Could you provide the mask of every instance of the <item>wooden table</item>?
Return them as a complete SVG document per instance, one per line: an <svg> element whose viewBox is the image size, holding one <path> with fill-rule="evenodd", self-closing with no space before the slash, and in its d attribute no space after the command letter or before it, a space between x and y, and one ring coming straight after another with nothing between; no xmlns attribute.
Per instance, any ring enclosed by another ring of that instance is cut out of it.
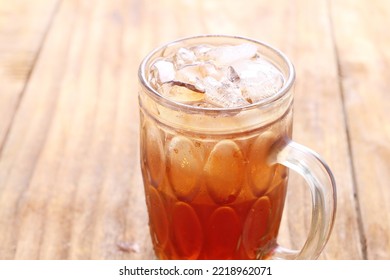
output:
<svg viewBox="0 0 390 280"><path fill-rule="evenodd" d="M137 68L141 59L154 47L177 38L202 33L220 33L246 36L270 43L285 52L294 62L296 69L294 139L320 153L333 170L338 188L338 211L333 233L320 259L390 259L390 32L390 2L386 0L315 0L274 1L163 0L159 1L123 0L13 0L0 2L0 259L153 259L139 163L138 138ZM301 248L310 224L310 196L301 179L293 175L290 184L302 184L289 191L279 241L286 246Z"/></svg>

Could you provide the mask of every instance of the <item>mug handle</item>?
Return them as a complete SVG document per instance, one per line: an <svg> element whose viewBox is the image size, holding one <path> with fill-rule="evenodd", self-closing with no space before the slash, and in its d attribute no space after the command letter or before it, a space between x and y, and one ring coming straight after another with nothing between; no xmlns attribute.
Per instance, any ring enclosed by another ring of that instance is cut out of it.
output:
<svg viewBox="0 0 390 280"><path fill-rule="evenodd" d="M312 203L312 210L311 227L306 242L301 250L291 250L278 245L274 250L271 258L276 259L317 259L328 240L334 223L336 208L336 190L335 181L331 172L328 166L320 157L320 156L311 150L290 140L275 147L273 155L271 158L271 164L279 163L295 171L299 174L304 177L311 191Z"/></svg>

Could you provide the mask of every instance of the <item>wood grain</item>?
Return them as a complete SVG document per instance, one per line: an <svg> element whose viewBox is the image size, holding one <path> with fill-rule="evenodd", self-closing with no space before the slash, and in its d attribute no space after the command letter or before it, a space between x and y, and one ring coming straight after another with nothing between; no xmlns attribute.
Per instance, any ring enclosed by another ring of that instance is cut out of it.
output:
<svg viewBox="0 0 390 280"><path fill-rule="evenodd" d="M138 62L133 62L135 52L127 51L136 49L133 30L123 30L125 23L120 20L125 17L121 11L126 11L119 1L100 1L91 7L89 1L64 1L50 31L14 120L7 144L4 148L0 167L2 180L0 217L2 222L0 236L3 248L2 258L31 259L97 259L140 258L140 253L131 249L133 243L142 249L142 256L151 258L147 232L143 188L135 175L139 172L138 162L137 129L136 69ZM129 33L132 39L126 38Z"/></svg>
<svg viewBox="0 0 390 280"><path fill-rule="evenodd" d="M352 151L352 157L356 179L356 185L362 219L363 237L366 242L366 254L368 259L390 259L390 191L389 187L390 177L390 98L389 94L390 66L390 37L387 30L390 7L388 1L378 1L368 4L363 1L332 1L332 16L335 27L335 34L337 49L339 54L342 86Z"/></svg>
<svg viewBox="0 0 390 280"><path fill-rule="evenodd" d="M11 124L14 113L17 108L20 99L44 39L52 18L56 10L58 0L40 0L29 3L23 0L17 0L13 1L0 1L0 96L1 100L0 105L1 118L0 127L0 147L1 147Z"/></svg>
<svg viewBox="0 0 390 280"><path fill-rule="evenodd" d="M141 59L156 46L181 37L204 33L235 34L265 41L285 52L292 60L296 69L294 139L320 153L333 170L338 188L338 209L335 228L321 259L390 259L390 227L389 220L390 195L387 185L390 180L390 157L388 143L390 139L388 82L389 78L390 43L384 22L388 22L390 7L385 0L367 1L300 0L288 1L241 1L196 0L96 0L93 5L88 0L36 0L0 1L0 40L0 259L153 259L139 162L138 135L137 69ZM280 238L283 246L298 248L302 246L310 224L310 196L304 182L292 174Z"/></svg>
<svg viewBox="0 0 390 280"><path fill-rule="evenodd" d="M0 8L0 112L1 116L0 125L0 152L5 150L8 133L12 128L14 116L27 85L31 73L35 62L40 52L46 33L50 26L51 20L55 13L58 2L57 0L40 0L33 3L20 0L14 1L0 1ZM8 156L14 152L12 150L1 154L0 173L0 202L1 200L0 215L0 258L13 258L15 250L15 241L17 237L14 226L18 221L15 215L18 208L17 202L18 198L22 194L29 177L28 169L23 161L11 166L7 159L17 160L12 156ZM16 178L14 186L9 188L7 177L12 174ZM23 121L27 125L30 118L28 117ZM17 150L22 147L16 147Z"/></svg>

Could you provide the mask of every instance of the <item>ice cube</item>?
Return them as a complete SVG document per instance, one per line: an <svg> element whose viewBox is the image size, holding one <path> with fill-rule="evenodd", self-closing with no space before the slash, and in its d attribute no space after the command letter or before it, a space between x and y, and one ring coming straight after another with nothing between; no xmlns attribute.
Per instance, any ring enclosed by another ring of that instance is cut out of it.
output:
<svg viewBox="0 0 390 280"><path fill-rule="evenodd" d="M224 74L223 73L222 69L218 68L217 66L210 62L205 62L199 65L199 70L203 78L206 77L212 77L218 80L220 80L222 79Z"/></svg>
<svg viewBox="0 0 390 280"><path fill-rule="evenodd" d="M205 89L205 100L210 103L218 107L229 108L244 106L249 103L242 97L241 92L239 86L228 81L221 82L211 77L207 77L203 80Z"/></svg>
<svg viewBox="0 0 390 280"><path fill-rule="evenodd" d="M246 60L237 62L232 66L240 78L239 84L242 91L242 95L247 101L251 103L258 102L275 94L282 88L284 81L283 77L280 71L274 66L269 62L263 59L257 59L255 60Z"/></svg>
<svg viewBox="0 0 390 280"><path fill-rule="evenodd" d="M223 79L224 73L222 69L218 69L214 64L207 62L202 63L193 64L183 67L177 71L174 81L189 84L193 86L200 92L204 92L204 88L202 80L206 77L212 77L217 80Z"/></svg>
<svg viewBox="0 0 390 280"><path fill-rule="evenodd" d="M180 81L186 83L195 84L197 80L198 79L202 77L202 75L199 68L199 65L189 65L179 69L176 73L175 80L178 81Z"/></svg>
<svg viewBox="0 0 390 280"><path fill-rule="evenodd" d="M227 72L227 77L229 81L236 83L240 81L240 78L238 74L232 66L229 66Z"/></svg>
<svg viewBox="0 0 390 280"><path fill-rule="evenodd" d="M194 64L196 62L197 58L195 54L192 50L185 48L180 48L177 52L174 57L174 62L176 66L176 68L180 69L182 67L190 64Z"/></svg>
<svg viewBox="0 0 390 280"><path fill-rule="evenodd" d="M194 91L203 92L205 91L203 85L200 81L203 77L203 76L200 69L200 65L194 64L196 65L189 65L182 68L176 72L176 74L173 84L184 86Z"/></svg>
<svg viewBox="0 0 390 280"><path fill-rule="evenodd" d="M236 61L236 62L232 64L232 67L236 72L240 78L241 79L247 81L256 81L260 79L261 80L265 79L268 72L275 72L273 71L279 72L274 66L265 60L263 59L259 59L253 60L248 59L244 60Z"/></svg>
<svg viewBox="0 0 390 280"><path fill-rule="evenodd" d="M167 90L165 96L170 99L181 103L189 103L198 102L202 101L205 97L205 94L198 91L192 90L188 87L184 85L177 85L175 84L170 86L169 90Z"/></svg>
<svg viewBox="0 0 390 280"><path fill-rule="evenodd" d="M188 88L190 90L197 92L204 93L205 91L205 89L203 84L198 78L197 81L193 84L175 80L175 81L170 82L169 84L173 86L179 86Z"/></svg>
<svg viewBox="0 0 390 280"><path fill-rule="evenodd" d="M212 47L208 45L202 44L201 45L197 45L190 48L190 50L194 53L198 60L204 60L206 53L212 49Z"/></svg>
<svg viewBox="0 0 390 280"><path fill-rule="evenodd" d="M259 80L256 82L253 81L249 82L242 80L240 82L240 86L242 91L242 95L248 102L253 103L258 102L262 100L270 97L276 94L280 89L283 85L283 77L280 75L273 76L269 76L265 79Z"/></svg>
<svg viewBox="0 0 390 280"><path fill-rule="evenodd" d="M203 78L209 76L216 78L218 80L222 78L223 77L223 73L222 69L218 69L214 64L207 62L201 62L203 63L192 64L186 65L177 71L175 79L179 80L194 81L198 78Z"/></svg>
<svg viewBox="0 0 390 280"><path fill-rule="evenodd" d="M214 61L219 65L225 65L227 66L236 61L241 60L253 58L257 52L257 47L252 44L248 43L244 43L244 44L232 46L222 46L213 48L207 52L208 58Z"/></svg>
<svg viewBox="0 0 390 280"><path fill-rule="evenodd" d="M241 90L243 98L248 102L252 104L253 103L259 102L265 99L274 95L274 93L269 89L265 86L261 85L258 85L254 86L253 84L249 84L249 85L241 87Z"/></svg>
<svg viewBox="0 0 390 280"><path fill-rule="evenodd" d="M239 45L221 45L217 46L205 45L199 45L179 48L175 53L171 53L168 57L157 59L151 68L150 83L155 88L163 95L178 102L189 103L193 106L210 107L223 107L228 108L239 107L258 102L277 93L283 85L284 79L280 71L269 61L261 57L255 45L250 43L246 43Z"/></svg>
<svg viewBox="0 0 390 280"><path fill-rule="evenodd" d="M152 74L157 81L158 83L162 84L171 81L175 78L175 69L173 63L165 60L158 60L153 64L152 69Z"/></svg>

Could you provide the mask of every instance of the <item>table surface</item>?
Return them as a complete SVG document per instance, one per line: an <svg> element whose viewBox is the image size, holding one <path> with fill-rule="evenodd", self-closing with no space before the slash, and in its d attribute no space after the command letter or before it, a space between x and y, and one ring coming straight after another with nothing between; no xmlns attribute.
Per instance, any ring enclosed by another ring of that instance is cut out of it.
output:
<svg viewBox="0 0 390 280"><path fill-rule="evenodd" d="M390 14L390 2L386 0L313 0L275 1L159 0L97 0L15 0L0 2L0 259L153 259L139 163L138 134L137 68L141 59L154 47L177 38L202 33L216 33L242 35L267 42L280 49L292 59L297 73L295 88L294 139L318 152L331 167L337 183L338 205L334 231L320 259L390 259L390 36L388 30ZM280 235L280 243L287 247L301 248L310 225L311 196L302 180L292 174Z"/></svg>

